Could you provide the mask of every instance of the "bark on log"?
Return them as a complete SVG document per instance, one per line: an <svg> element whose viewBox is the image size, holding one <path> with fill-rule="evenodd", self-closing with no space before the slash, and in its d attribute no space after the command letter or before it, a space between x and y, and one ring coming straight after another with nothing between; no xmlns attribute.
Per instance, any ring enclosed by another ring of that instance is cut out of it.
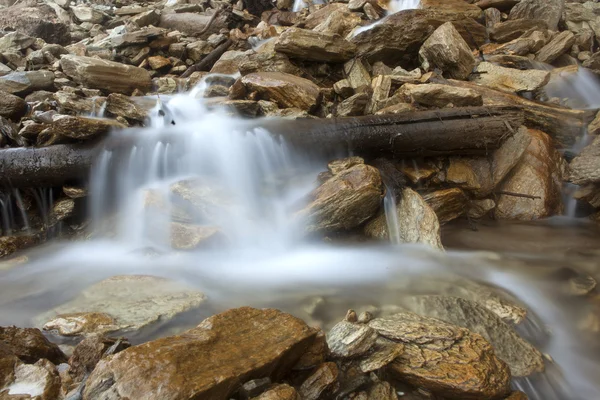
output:
<svg viewBox="0 0 600 400"><path fill-rule="evenodd" d="M367 156L418 157L422 156L487 154L491 150L498 148L506 138L512 135L523 122L523 114L521 110L510 107L469 107L401 114L332 119L276 120L262 120L250 121L248 125L264 128L301 151L323 151L350 150L357 154ZM86 179L98 148L93 144L76 144L72 145L58 145L42 148L17 148L0 150L0 183L14 187L43 186L57 186ZM113 136L101 147L126 151L142 136L143 130L129 131L124 135ZM182 136L165 134L163 138L165 142L176 140Z"/></svg>

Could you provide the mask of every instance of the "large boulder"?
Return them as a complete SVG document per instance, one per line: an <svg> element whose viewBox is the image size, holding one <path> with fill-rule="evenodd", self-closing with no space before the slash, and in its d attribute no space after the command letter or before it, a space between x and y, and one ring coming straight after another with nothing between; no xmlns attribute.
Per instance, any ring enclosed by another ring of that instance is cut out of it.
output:
<svg viewBox="0 0 600 400"><path fill-rule="evenodd" d="M58 346L48 341L39 329L32 328L0 327L0 343L14 355L24 362L29 363L34 363L41 359L46 359L56 364L62 363L66 361L66 357Z"/></svg>
<svg viewBox="0 0 600 400"><path fill-rule="evenodd" d="M243 85L247 92L256 92L260 99L272 101L276 103L282 108L298 108L302 110L311 110L316 107L320 99L320 91L318 86L309 80L289 74L280 72L259 72L249 74L241 78L239 82Z"/></svg>
<svg viewBox="0 0 600 400"><path fill-rule="evenodd" d="M491 345L483 337L464 328L455 326L434 318L425 317L407 312L387 317L374 319L368 325L384 337L404 344L404 350L387 368L388 372L402 381L427 390L444 398L460 400L473 400L501 398L509 393L511 375L508 366L497 357Z"/></svg>
<svg viewBox="0 0 600 400"><path fill-rule="evenodd" d="M298 217L307 221L307 232L345 231L357 227L369 219L376 213L380 206L383 194L383 185L379 171L375 168L362 163L358 163L340 171L334 174L310 194L310 203L303 209L297 213Z"/></svg>
<svg viewBox="0 0 600 400"><path fill-rule="evenodd" d="M63 22L52 7L46 4L39 4L33 0L20 2L10 7L3 9L0 15L0 29L7 30L10 28L34 38L40 38L49 43L55 43L63 45L71 44L71 32L68 25Z"/></svg>
<svg viewBox="0 0 600 400"><path fill-rule="evenodd" d="M509 19L537 19L546 21L549 29L554 30L558 30L558 24L562 17L565 6L565 0L522 0L513 7L509 15Z"/></svg>
<svg viewBox="0 0 600 400"><path fill-rule="evenodd" d="M437 28L434 32L425 42L419 51L419 55L421 59L423 67L426 71L431 69L438 68L443 71L444 75L449 78L462 80L467 78L474 68L476 61L468 45L460 35L452 23L448 22Z"/></svg>
<svg viewBox="0 0 600 400"><path fill-rule="evenodd" d="M38 71L12 72L0 77L0 90L15 95L23 96L35 91L44 90L54 90L54 82L55 76L52 71Z"/></svg>
<svg viewBox="0 0 600 400"><path fill-rule="evenodd" d="M89 88L99 89L108 92L116 92L129 95L136 89L146 92L150 89L152 83L150 74L147 70L129 65L89 57L72 55L64 55L60 61L60 65L64 73L77 82Z"/></svg>
<svg viewBox="0 0 600 400"><path fill-rule="evenodd" d="M88 379L83 395L84 400L100 399L113 400L128 398L160 398L166 400L202 398L227 399L244 383L252 379L270 377L274 380L283 377L309 348L316 337L317 331L308 327L302 320L273 309L261 310L245 307L227 311L204 320L200 325L179 335L160 339L129 348L109 358L100 361Z"/></svg>
<svg viewBox="0 0 600 400"><path fill-rule="evenodd" d="M347 61L353 57L356 51L356 46L336 34L316 32L309 30L297 28L289 28L279 36L275 45L275 50L286 54L290 57L321 62L343 62Z"/></svg>
<svg viewBox="0 0 600 400"><path fill-rule="evenodd" d="M554 215L562 210L561 189L562 185L563 159L557 151L551 138L543 132L530 129L528 133L531 139L524 155L502 184L498 187L498 191L502 193L498 198L495 213L496 217L501 219L533 220Z"/></svg>

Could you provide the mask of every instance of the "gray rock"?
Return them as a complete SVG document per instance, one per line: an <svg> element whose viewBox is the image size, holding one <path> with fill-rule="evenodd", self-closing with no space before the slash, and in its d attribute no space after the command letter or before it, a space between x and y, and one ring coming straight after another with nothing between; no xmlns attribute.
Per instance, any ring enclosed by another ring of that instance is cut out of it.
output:
<svg viewBox="0 0 600 400"><path fill-rule="evenodd" d="M362 325L345 321L341 321L331 329L327 336L327 344L333 357L342 358L351 358L361 356L368 352L374 345L378 336L374 330L366 325Z"/></svg>
<svg viewBox="0 0 600 400"><path fill-rule="evenodd" d="M17 121L26 114L27 110L27 104L24 100L19 97L9 93L0 90L0 116L13 120Z"/></svg>
<svg viewBox="0 0 600 400"><path fill-rule="evenodd" d="M0 52L13 51L21 51L25 50L30 47L34 44L36 39L24 34L20 32L11 32L0 38Z"/></svg>
<svg viewBox="0 0 600 400"><path fill-rule="evenodd" d="M55 75L49 71L27 71L23 72L13 72L0 77L0 90L9 93L22 96L38 90L53 90Z"/></svg>
<svg viewBox="0 0 600 400"><path fill-rule="evenodd" d="M508 18L512 20L517 19L537 19L546 21L549 29L554 30L558 30L558 24L563 14L565 6L565 0L520 0L511 10Z"/></svg>
<svg viewBox="0 0 600 400"><path fill-rule="evenodd" d="M432 35L426 40L419 51L419 56L422 62L423 69L427 71L436 68L438 68L443 71L445 77L449 78L462 80L467 78L474 68L476 61L468 45L464 40L451 22L447 22L436 29Z"/></svg>
<svg viewBox="0 0 600 400"><path fill-rule="evenodd" d="M56 43L64 45L71 43L71 35L69 27L60 17L52 7L46 4L39 4L32 0L26 0L4 9L0 15L0 29L5 29L10 28L34 38L40 38L49 43Z"/></svg>

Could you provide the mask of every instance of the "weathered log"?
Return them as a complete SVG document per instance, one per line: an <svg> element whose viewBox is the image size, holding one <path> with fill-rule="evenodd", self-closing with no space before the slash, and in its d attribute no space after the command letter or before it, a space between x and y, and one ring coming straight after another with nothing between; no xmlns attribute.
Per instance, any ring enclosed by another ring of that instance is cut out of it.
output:
<svg viewBox="0 0 600 400"><path fill-rule="evenodd" d="M468 107L398 114L332 119L279 120L267 119L247 122L249 128L261 126L300 151L323 151L348 150L360 155L369 156L415 157L441 155L462 155L485 154L501 145L503 141L514 133L523 122L522 111L509 107ZM71 145L58 145L42 148L17 148L0 150L0 183L14 187L43 186L57 186L86 179L98 148L91 144L75 144ZM143 130L131 130L124 135L114 135L104 142L102 148L121 149L126 153L142 136ZM166 133L160 138L166 142L180 140L181 136Z"/></svg>

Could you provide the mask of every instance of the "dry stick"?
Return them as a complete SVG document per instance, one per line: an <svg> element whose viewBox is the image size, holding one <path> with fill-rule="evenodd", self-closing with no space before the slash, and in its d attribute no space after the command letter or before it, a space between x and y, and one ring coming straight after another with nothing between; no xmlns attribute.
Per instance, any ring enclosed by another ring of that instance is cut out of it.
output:
<svg viewBox="0 0 600 400"><path fill-rule="evenodd" d="M539 196L530 195L517 193L513 192L505 191L496 191L495 194L511 196L516 197L520 197L534 200L537 199L541 199L541 197Z"/></svg>
<svg viewBox="0 0 600 400"><path fill-rule="evenodd" d="M228 49L232 45L233 41L231 39L227 39L227 40L216 48L205 57L199 62L193 65L186 70L181 76L181 78L186 78L196 71L200 71L212 68L212 67L218 60Z"/></svg>

